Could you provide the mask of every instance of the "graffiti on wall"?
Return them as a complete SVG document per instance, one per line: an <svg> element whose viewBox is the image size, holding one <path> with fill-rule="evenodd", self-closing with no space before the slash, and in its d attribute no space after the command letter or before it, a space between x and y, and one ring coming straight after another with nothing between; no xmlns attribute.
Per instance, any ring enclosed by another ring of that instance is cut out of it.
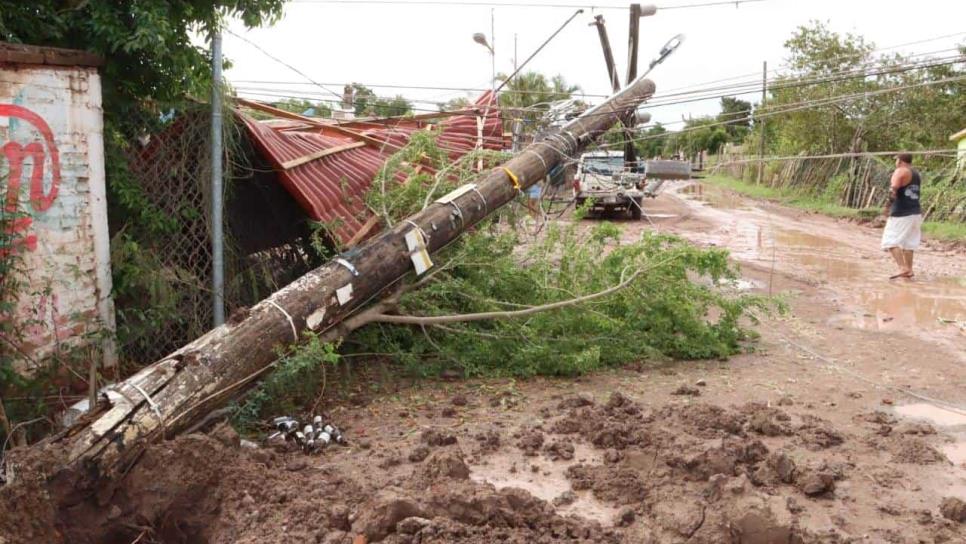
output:
<svg viewBox="0 0 966 544"><path fill-rule="evenodd" d="M13 141L13 135L8 133L8 141L0 145L0 154L7 164L7 184L3 204L4 212L12 215L15 219L7 226L9 239L13 240L12 248L0 248L0 253L22 247L33 252L37 246L37 235L31 232L33 218L19 205L23 186L29 186L29 206L35 213L48 210L57 198L61 179L59 153L50 127L42 117L29 109L13 104L0 104L0 117L6 117L27 123L42 139L24 143ZM45 188L45 167L49 162L50 168L49 186ZM29 180L24 179L25 164L30 166Z"/></svg>

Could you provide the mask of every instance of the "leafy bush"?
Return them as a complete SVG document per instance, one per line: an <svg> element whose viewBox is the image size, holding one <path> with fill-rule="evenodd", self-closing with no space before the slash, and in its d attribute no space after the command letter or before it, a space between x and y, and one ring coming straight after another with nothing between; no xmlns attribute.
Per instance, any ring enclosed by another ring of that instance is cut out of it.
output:
<svg viewBox="0 0 966 544"><path fill-rule="evenodd" d="M753 296L727 294L715 284L737 277L723 250L701 250L674 236L646 233L634 243L620 243L621 229L605 222L588 231L577 222L563 226L550 224L544 237L525 247L514 231L493 234L482 228L436 259L443 269L434 282L401 298L400 314L445 315L514 310L576 298L604 291L643 270L625 289L588 302L518 318L419 326L374 324L355 332L352 339L371 351L393 353L411 372L428 375L455 368L470 376L576 375L600 368L644 359L665 358L688 359L721 358L736 353L749 333L740 323L751 307L763 308L766 300Z"/></svg>
<svg viewBox="0 0 966 544"><path fill-rule="evenodd" d="M324 392L327 374L326 366L336 364L340 359L334 344L322 342L314 333L304 332L304 343L294 347L288 353L280 353L280 358L275 364L274 371L239 403L233 406L232 422L236 429L250 432L256 430L258 422L270 417L282 415L293 415L305 409L311 408L313 404Z"/></svg>

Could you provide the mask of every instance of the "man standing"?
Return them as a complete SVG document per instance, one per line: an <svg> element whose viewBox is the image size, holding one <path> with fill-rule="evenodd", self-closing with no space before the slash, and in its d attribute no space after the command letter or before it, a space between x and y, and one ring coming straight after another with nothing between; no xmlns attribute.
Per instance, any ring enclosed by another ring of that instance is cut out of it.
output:
<svg viewBox="0 0 966 544"><path fill-rule="evenodd" d="M920 175L912 166L912 154L903 153L896 156L896 168L892 175L890 185L890 205L888 209L889 215L883 234L881 244L882 249L890 252L899 268L899 272L889 278L913 278L913 252L918 248L921 238L922 215L920 203L920 192L921 180Z"/></svg>

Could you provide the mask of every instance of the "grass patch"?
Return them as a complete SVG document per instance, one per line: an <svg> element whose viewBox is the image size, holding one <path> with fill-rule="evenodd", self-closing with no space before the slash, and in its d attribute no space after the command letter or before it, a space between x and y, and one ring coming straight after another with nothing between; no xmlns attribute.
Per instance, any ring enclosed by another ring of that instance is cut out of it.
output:
<svg viewBox="0 0 966 544"><path fill-rule="evenodd" d="M926 221L923 226L923 231L927 236L938 239L949 241L966 241L966 224L960 223L938 222Z"/></svg>
<svg viewBox="0 0 966 544"><path fill-rule="evenodd" d="M793 192L771 187L758 185L721 174L706 177L702 181L749 197L768 200L792 207L824 214L832 217L845 218L856 218L871 219L881 214L882 210L878 208L858 209L850 208L829 202L814 196L797 194ZM949 241L966 241L966 224L946 222L926 221L923 226L923 232L931 238Z"/></svg>

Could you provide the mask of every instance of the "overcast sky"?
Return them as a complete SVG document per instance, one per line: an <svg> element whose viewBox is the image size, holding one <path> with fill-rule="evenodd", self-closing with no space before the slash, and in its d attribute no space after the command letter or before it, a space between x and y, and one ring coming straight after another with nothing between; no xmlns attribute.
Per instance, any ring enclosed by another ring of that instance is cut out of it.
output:
<svg viewBox="0 0 966 544"><path fill-rule="evenodd" d="M496 71L509 73L513 69L514 35L520 63L580 6L585 10L526 67L549 75L560 74L590 95L604 95L610 90L596 29L588 25L596 14L604 14L621 79L627 71L628 4L617 0L599 0L597 9L576 0L519 0L527 4L574 5L570 7L476 6L458 2L435 5L380 4L297 0L287 3L284 18L273 26L246 31L239 21L232 21L230 29L339 93L343 84L354 81L369 85L380 95L401 94L416 101L415 108L435 109L434 103L469 94L461 91L380 88L380 84L488 89L491 69L489 52L471 39L474 32L485 32L489 40L491 8L495 18ZM888 52L921 53L944 50L966 41L966 2L959 0L768 0L752 3L684 9L660 9L710 0L670 0L659 2L657 15L641 19L640 71L670 37L681 32L687 38L679 50L651 73L659 93L741 75L737 81L761 80L762 61L779 70L787 57L783 44L795 28L813 19L826 20L833 31L858 33ZM313 96L324 100L332 96L236 36L224 34L224 54L234 63L226 76L238 89L271 88L271 93ZM681 121L682 116L714 114L718 112L718 100L653 108L653 120L663 122ZM241 94L265 100L272 98L245 90ZM932 41L896 48L892 46L925 40ZM757 94L741 97L758 102Z"/></svg>

